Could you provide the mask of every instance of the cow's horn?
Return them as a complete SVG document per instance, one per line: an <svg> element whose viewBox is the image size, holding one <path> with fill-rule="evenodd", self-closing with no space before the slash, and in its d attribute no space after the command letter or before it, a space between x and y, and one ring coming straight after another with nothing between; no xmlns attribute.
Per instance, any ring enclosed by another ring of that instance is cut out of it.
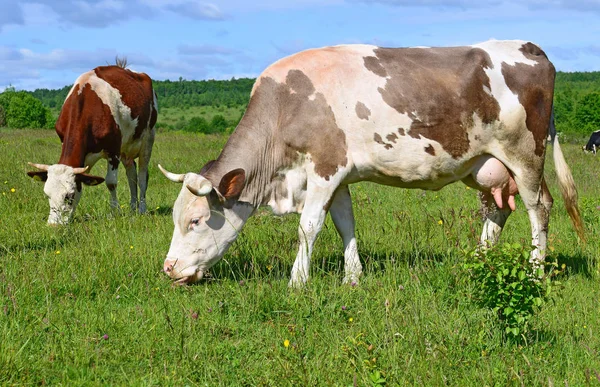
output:
<svg viewBox="0 0 600 387"><path fill-rule="evenodd" d="M42 171L48 171L49 165L43 164L39 164L28 162L29 165Z"/></svg>
<svg viewBox="0 0 600 387"><path fill-rule="evenodd" d="M205 196L209 194L212 190L212 183L207 179L197 174L188 174L185 179L185 183L188 190L197 196Z"/></svg>
<svg viewBox="0 0 600 387"><path fill-rule="evenodd" d="M185 174L176 174L169 172L163 168L159 163L158 167L163 174L170 180L174 182L182 183L183 182L185 178Z"/></svg>
<svg viewBox="0 0 600 387"><path fill-rule="evenodd" d="M73 172L75 175L85 173L89 168L89 166L87 166L83 167L73 168Z"/></svg>

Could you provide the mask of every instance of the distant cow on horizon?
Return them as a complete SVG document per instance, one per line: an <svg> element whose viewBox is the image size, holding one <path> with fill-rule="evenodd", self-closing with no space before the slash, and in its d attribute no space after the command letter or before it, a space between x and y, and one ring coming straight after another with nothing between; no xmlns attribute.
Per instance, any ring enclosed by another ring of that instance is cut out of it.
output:
<svg viewBox="0 0 600 387"><path fill-rule="evenodd" d="M56 131L62 143L62 150L58 163L53 165L28 163L40 171L31 171L27 174L37 180L45 182L44 191L50 202L49 224L65 224L71 219L81 196L82 185L97 185L105 180L101 177L90 175L86 173L101 157L108 160L106 184L111 196L110 205L114 208L119 208L116 193L118 168L120 161L125 166L130 189L132 210L139 209L140 214L146 211L146 193L148 181L148 167L155 136L154 126L157 119L157 102L150 77L143 73L138 73L125 68L126 62L117 60L117 66L101 66L83 74L77 78L65 101L56 124ZM139 158L139 174L136 165L135 158ZM140 191L138 208L138 180Z"/></svg>
<svg viewBox="0 0 600 387"><path fill-rule="evenodd" d="M302 286L308 279L313 246L329 212L344 245L345 283L357 281L362 272L355 235L355 224L349 185L363 180L396 187L436 190L459 180L481 191L486 216L480 241L496 242L514 206L514 196L519 193L530 218L534 265L541 265L546 255L548 227L553 200L544 179L544 165L548 134L552 140L555 168L567 210L579 234L583 239L583 227L577 204L577 191L557 138L552 111L555 69L541 48L529 42L493 40L471 46L435 48L384 48L368 45L346 45L308 50L282 59L269 66L256 80L246 112L217 159L206 164L199 173L172 174L159 166L168 179L183 185L173 207L174 233L163 267L164 272L180 284L197 282L223 256L258 206L269 206L275 214L300 213L299 246L291 274L290 286Z"/></svg>
<svg viewBox="0 0 600 387"><path fill-rule="evenodd" d="M599 146L600 148L600 130L593 132L592 133L588 142L583 148L584 151L589 152L591 151L595 156L596 153Z"/></svg>

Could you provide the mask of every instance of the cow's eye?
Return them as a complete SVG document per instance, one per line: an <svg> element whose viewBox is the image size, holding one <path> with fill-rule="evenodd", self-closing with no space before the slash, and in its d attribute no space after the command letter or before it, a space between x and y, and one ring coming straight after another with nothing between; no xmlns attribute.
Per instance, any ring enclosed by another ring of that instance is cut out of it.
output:
<svg viewBox="0 0 600 387"><path fill-rule="evenodd" d="M190 226L195 226L199 224L200 222L200 218L193 218L190 222Z"/></svg>

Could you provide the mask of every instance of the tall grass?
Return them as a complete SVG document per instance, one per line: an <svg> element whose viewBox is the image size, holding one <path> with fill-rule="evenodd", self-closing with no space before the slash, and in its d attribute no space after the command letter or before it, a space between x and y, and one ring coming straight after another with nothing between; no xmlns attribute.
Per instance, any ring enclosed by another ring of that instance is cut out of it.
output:
<svg viewBox="0 0 600 387"><path fill-rule="evenodd" d="M593 385L600 382L600 287L597 261L600 229L599 158L582 154L578 146L566 144L563 148L576 180L590 242L579 244L561 200L550 160L545 170L555 201L550 227L549 258L567 266L561 291L531 322L532 336L522 345L508 343L494 315L471 301L473 291L461 272L462 250L475 245L481 228L475 192L458 183L437 192L397 189L364 183L351 186L361 258L366 270L359 286L342 286L343 256L340 240L328 219L314 250L310 284L303 291L288 290L287 283L297 248L297 215L277 218L262 210L252 218L226 257L213 269L209 280L191 287L174 287L160 269L173 231L171 208L181 186L164 179L156 167L158 163L175 172L198 171L205 162L216 157L227 138L171 132L158 134L151 163L147 216L130 215L128 208L129 196L124 169L120 171L118 191L123 213L110 213L106 186L86 187L73 224L58 229L45 226L49 208L40 184L26 176L27 161L50 164L58 160L61 145L54 132L1 130L0 139L0 384L129 385L370 385L385 382L389 385ZM508 222L501 240L526 244L530 241L530 225L521 202ZM106 167L102 160L91 173L103 175Z"/></svg>

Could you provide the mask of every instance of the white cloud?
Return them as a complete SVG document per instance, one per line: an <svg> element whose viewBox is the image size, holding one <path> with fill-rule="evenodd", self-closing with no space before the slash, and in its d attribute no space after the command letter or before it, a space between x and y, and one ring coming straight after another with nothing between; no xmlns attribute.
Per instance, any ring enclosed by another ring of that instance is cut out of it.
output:
<svg viewBox="0 0 600 387"><path fill-rule="evenodd" d="M45 52L29 49L0 46L0 91L10 84L18 89L59 88L69 85L82 73L101 65L113 64L117 55L126 57L131 70L146 72L154 79L159 80L169 79L175 80L181 77L191 80L196 79L226 79L231 74L256 74L253 68L255 60L242 52L217 46L199 46L184 46L180 47L181 54L169 59L154 59L143 53L137 52L123 53L116 50L107 48L92 50L56 49Z"/></svg>
<svg viewBox="0 0 600 387"><path fill-rule="evenodd" d="M23 11L20 5L16 1L12 0L3 0L2 8L2 12L0 12L0 34L4 26L9 25L15 24L20 25L24 23L24 16Z"/></svg>
<svg viewBox="0 0 600 387"><path fill-rule="evenodd" d="M226 18L223 12L216 5L209 3L201 3L193 1L185 1L187 2L167 5L165 8L181 16L198 20L209 20L216 21L223 20Z"/></svg>
<svg viewBox="0 0 600 387"><path fill-rule="evenodd" d="M201 45L182 45L178 46L177 50L180 55L192 55L205 56L216 55L227 56L235 54L240 51L221 46L205 44Z"/></svg>
<svg viewBox="0 0 600 387"><path fill-rule="evenodd" d="M533 10L556 9L563 9L586 12L600 12L600 0L347 0L348 3L380 4L384 5L402 7L442 8L443 9L468 9L489 8L507 4L519 5L527 7Z"/></svg>

